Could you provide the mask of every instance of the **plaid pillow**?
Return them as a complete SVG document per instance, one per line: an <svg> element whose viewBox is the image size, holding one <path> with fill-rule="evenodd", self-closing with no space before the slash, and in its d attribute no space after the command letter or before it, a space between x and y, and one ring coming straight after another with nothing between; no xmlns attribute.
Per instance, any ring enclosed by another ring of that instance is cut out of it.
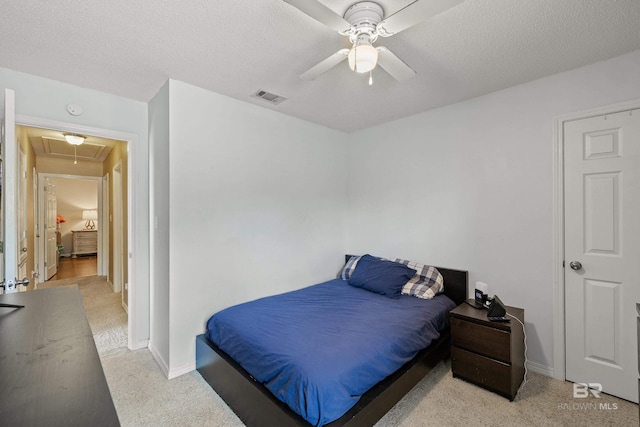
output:
<svg viewBox="0 0 640 427"><path fill-rule="evenodd" d="M434 267L400 259L395 259L395 262L403 264L417 271L416 273L403 287L402 294L409 295L424 299L431 299L436 295L444 291L444 281L442 276L438 270Z"/></svg>
<svg viewBox="0 0 640 427"><path fill-rule="evenodd" d="M356 267L357 264L361 257L362 256L352 256L347 262L341 271L339 275L340 279L348 281Z"/></svg>

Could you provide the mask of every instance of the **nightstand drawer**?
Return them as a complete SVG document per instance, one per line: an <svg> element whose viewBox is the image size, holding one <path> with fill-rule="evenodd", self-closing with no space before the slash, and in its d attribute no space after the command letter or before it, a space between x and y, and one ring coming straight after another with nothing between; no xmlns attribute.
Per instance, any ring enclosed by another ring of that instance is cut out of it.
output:
<svg viewBox="0 0 640 427"><path fill-rule="evenodd" d="M453 317L451 321L452 345L461 348L475 352L507 363L511 363L510 347L510 336L509 332L467 321Z"/></svg>
<svg viewBox="0 0 640 427"><path fill-rule="evenodd" d="M453 375L495 391L507 397L512 400L514 397L511 392L511 366L505 363L500 362L456 347L452 347L452 369Z"/></svg>

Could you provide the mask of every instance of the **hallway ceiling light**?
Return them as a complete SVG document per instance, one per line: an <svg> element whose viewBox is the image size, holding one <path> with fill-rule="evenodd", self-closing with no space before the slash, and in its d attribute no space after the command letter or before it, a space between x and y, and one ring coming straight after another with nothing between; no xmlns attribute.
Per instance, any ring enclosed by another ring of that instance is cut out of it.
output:
<svg viewBox="0 0 640 427"><path fill-rule="evenodd" d="M64 133L63 135L66 141L70 144L76 146L83 144L87 137L85 136L73 133Z"/></svg>

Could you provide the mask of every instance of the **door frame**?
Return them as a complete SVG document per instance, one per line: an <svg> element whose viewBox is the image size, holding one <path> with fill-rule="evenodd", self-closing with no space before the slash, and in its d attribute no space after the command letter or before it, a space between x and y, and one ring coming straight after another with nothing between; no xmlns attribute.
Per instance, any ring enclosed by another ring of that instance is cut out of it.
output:
<svg viewBox="0 0 640 427"><path fill-rule="evenodd" d="M563 128L566 122L584 119L640 109L640 99L603 106L554 117L553 166L553 260L554 294L554 322L553 377L562 381L566 380L566 352L565 343L566 337L565 310L564 243L564 138ZM640 114L639 110L634 114Z"/></svg>
<svg viewBox="0 0 640 427"><path fill-rule="evenodd" d="M43 172L38 172L38 182L41 183L47 178L56 179L63 179L92 181L96 182L97 188L97 192L98 228L98 243L97 266L97 272L100 276L101 267L104 262L104 258L109 256L108 249L107 252L102 251L101 243L106 239L108 243L108 234L105 236L105 231L102 226L105 222L102 213L101 204L103 199L102 190L102 178L100 177L64 174L59 174ZM41 185L37 188L39 196L36 216L36 223L43 234L46 213L46 207L43 202L43 195ZM44 259L37 259L39 269L38 273L43 275L38 277L37 283L43 283L47 280L42 280L46 275L46 270L43 263L39 263ZM38 247L41 251L39 256L44 257L46 252L46 243L45 239L39 239Z"/></svg>
<svg viewBox="0 0 640 427"><path fill-rule="evenodd" d="M101 179L100 185L102 190L102 210L101 208L102 221L100 225L103 234L101 250L103 254L108 254L99 259L103 262L98 264L98 275L107 276L108 278L109 272L110 259L109 242L110 222L109 211L110 207L109 202L109 175L107 172Z"/></svg>
<svg viewBox="0 0 640 427"><path fill-rule="evenodd" d="M112 245L113 249L113 276L112 280L114 291L124 293L123 250L123 238L122 233L123 229L122 224L123 224L122 217L123 212L122 207L122 161L118 161L111 171L112 175L112 187L113 203L112 207L113 211L112 231L113 239ZM123 301L123 304L126 308L126 302ZM117 196L119 196L119 201Z"/></svg>
<svg viewBox="0 0 640 427"><path fill-rule="evenodd" d="M64 132L77 133L90 136L95 136L122 141L127 144L127 155L128 178L126 183L128 191L127 215L128 233L128 278L129 290L136 289L136 283L138 267L132 248L137 248L140 244L134 232L134 224L145 219L139 219L134 207L133 201L136 200L138 189L133 180L138 171L136 162L138 154L138 138L137 134L81 125L54 120L15 114L15 125L19 125L49 129ZM128 348L132 350L148 347L148 338L140 338L137 315L139 308L144 311L144 307L137 306L144 301L137 302L136 292L128 292Z"/></svg>

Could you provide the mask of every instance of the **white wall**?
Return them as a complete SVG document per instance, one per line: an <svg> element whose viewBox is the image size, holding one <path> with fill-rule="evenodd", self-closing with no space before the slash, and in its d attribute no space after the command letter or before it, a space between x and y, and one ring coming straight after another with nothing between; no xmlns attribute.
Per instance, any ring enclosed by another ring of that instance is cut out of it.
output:
<svg viewBox="0 0 640 427"><path fill-rule="evenodd" d="M349 146L350 191L349 196L348 248L351 253L369 252L383 256L396 256L442 266L469 270L471 288L479 280L489 284L491 294L498 294L506 304L525 308L529 350L528 357L540 370L551 373L553 366L554 279L553 274L553 118L562 114L640 98L640 51L453 105L375 127L351 135Z"/></svg>
<svg viewBox="0 0 640 427"><path fill-rule="evenodd" d="M334 277L343 259L345 240L347 166L344 154L347 135L266 109L171 80L169 84L170 125L169 158L170 191L169 218L170 347L168 375L171 377L195 368L195 336L203 332L206 320L214 313L233 304L310 285ZM158 233L167 233L162 221Z"/></svg>
<svg viewBox="0 0 640 427"><path fill-rule="evenodd" d="M13 89L16 95L16 123L52 128L59 126L83 129L89 134L97 134L122 140L131 138L130 151L130 158L135 174L131 174L129 197L132 202L129 206L132 225L129 230L131 255L130 262L130 293L133 301L135 317L130 320L134 328L131 334L135 342L131 342L134 348L146 345L149 335L149 229L148 156L147 103L140 102L92 90L3 68L0 68L0 89L4 97L4 88ZM79 116L70 116L65 107L70 103L80 104L85 112Z"/></svg>

